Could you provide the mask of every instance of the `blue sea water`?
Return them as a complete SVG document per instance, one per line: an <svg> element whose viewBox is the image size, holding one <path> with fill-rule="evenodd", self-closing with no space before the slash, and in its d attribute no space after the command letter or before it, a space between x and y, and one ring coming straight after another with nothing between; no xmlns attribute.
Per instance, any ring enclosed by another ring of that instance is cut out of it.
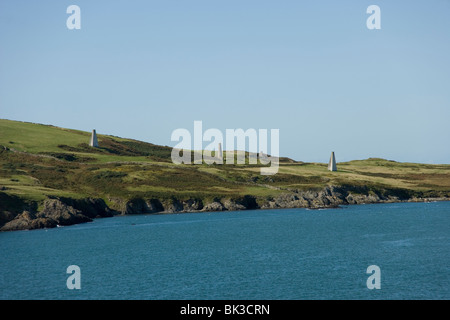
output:
<svg viewBox="0 0 450 320"><path fill-rule="evenodd" d="M450 299L450 202L358 205L326 210L289 209L228 212L122 216L98 219L90 223L51 229L0 233L0 299L279 299L288 300L311 299ZM70 275L65 272L70 265L79 265L81 289L68 290L66 281ZM369 265L377 265L380 269L380 289L367 289L367 278L372 275L366 272Z"/></svg>

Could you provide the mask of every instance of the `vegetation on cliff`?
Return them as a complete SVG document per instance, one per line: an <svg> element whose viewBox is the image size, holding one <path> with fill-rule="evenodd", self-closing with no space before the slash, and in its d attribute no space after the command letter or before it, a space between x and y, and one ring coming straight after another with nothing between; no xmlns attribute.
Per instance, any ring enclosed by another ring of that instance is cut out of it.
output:
<svg viewBox="0 0 450 320"><path fill-rule="evenodd" d="M170 212L208 210L233 210L257 208L334 206L342 204L450 197L450 165L439 165L404 163L375 158L338 163L338 172L328 172L326 163L305 163L282 157L278 174L270 176L260 175L260 165L175 165L170 160L171 148L134 140L98 134L100 148L90 148L88 144L91 133L45 125L6 120L0 120L0 228L16 219L22 219L24 223L16 220L16 229L58 225L65 220L61 217L67 212L69 221L86 221L97 216L109 216L114 213ZM55 208L56 216L51 217L51 202ZM93 210L98 213L84 214ZM84 207L79 207L84 200Z"/></svg>

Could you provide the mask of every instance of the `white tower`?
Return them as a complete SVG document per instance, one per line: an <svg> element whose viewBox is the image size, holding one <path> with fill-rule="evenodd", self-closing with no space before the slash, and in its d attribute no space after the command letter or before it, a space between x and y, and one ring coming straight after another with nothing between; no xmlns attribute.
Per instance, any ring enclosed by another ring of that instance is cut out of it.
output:
<svg viewBox="0 0 450 320"><path fill-rule="evenodd" d="M331 171L337 171L335 156L334 152L332 152L329 162L328 166L328 170Z"/></svg>
<svg viewBox="0 0 450 320"><path fill-rule="evenodd" d="M223 160L223 156L222 145L221 143L218 143L218 148L216 156L218 159Z"/></svg>
<svg viewBox="0 0 450 320"><path fill-rule="evenodd" d="M92 133L89 145L92 147L99 147L96 133L96 132L95 128L92 132Z"/></svg>

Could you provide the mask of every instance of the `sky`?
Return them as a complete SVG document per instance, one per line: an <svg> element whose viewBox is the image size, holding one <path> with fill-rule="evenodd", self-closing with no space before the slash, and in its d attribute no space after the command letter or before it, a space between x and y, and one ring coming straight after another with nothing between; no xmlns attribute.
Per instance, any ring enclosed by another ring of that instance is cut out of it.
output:
<svg viewBox="0 0 450 320"><path fill-rule="evenodd" d="M58 0L50 1L0 0L0 118L56 125L62 127L125 137L173 147L178 143L171 141L171 133L180 127L193 131L195 121L202 121L203 129L216 128L225 133L225 129L279 129L280 155L307 162L328 162L332 150L336 153L337 162L377 157L404 162L450 163L450 0L412 1L372 1L208 0L108 1ZM65 9L74 4L80 7L81 29L68 30L66 22L70 15ZM371 16L366 11L369 5L379 5L381 29L367 29L366 20Z"/></svg>

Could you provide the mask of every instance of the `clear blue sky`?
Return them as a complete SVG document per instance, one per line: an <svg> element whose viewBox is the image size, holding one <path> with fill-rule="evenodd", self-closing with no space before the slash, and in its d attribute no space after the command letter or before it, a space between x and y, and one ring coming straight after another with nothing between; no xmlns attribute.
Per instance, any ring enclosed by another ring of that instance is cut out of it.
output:
<svg viewBox="0 0 450 320"><path fill-rule="evenodd" d="M173 146L177 143L170 141L172 130L179 128L193 129L193 120L202 120L204 129L249 128L280 129L280 154L297 160L327 162L333 150L338 161L379 157L400 161L434 163L450 163L450 0L412 1L296 1L237 0L81 1L44 1L0 0L0 118L42 123L89 131L95 128L97 132ZM366 28L367 6L375 4L381 8L381 30L370 30ZM81 30L68 30L66 7L76 3L81 9Z"/></svg>

